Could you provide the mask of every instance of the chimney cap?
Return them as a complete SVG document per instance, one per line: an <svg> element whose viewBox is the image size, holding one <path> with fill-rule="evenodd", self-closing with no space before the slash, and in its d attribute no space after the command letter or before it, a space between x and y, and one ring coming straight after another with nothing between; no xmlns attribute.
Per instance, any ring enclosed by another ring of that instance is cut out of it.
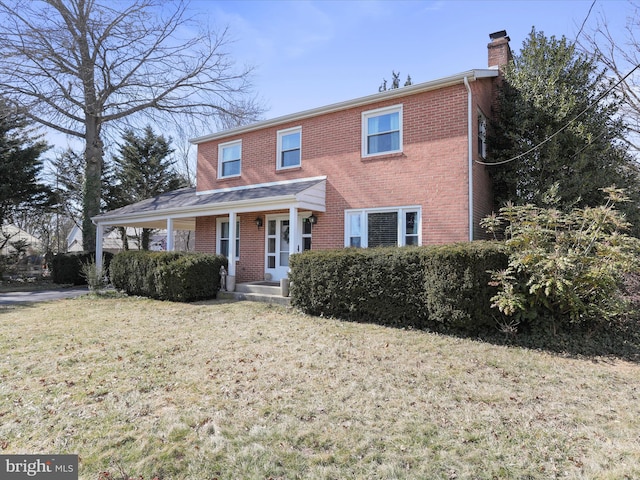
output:
<svg viewBox="0 0 640 480"><path fill-rule="evenodd" d="M491 40L496 40L505 37L507 37L507 41L508 39L506 30L502 30L500 31L499 31L492 33L489 35Z"/></svg>

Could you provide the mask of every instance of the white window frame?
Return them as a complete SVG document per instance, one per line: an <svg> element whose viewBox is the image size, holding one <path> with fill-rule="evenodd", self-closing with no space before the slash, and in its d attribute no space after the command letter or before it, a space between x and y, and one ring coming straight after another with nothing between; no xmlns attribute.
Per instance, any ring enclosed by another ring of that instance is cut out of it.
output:
<svg viewBox="0 0 640 480"><path fill-rule="evenodd" d="M229 223L229 217L218 217L216 220L216 252L219 256L223 253L221 251L221 246L222 240L231 240L228 238L224 238L221 236L222 228L223 223ZM240 259L239 253L240 251L240 218L236 216L236 260Z"/></svg>
<svg viewBox="0 0 640 480"><path fill-rule="evenodd" d="M368 111L362 112L362 158L399 153L403 152L403 105L401 104ZM368 120L371 118L397 112L400 120L398 129L399 133L399 149L373 153L368 153L368 140L369 136L368 127Z"/></svg>
<svg viewBox="0 0 640 480"><path fill-rule="evenodd" d="M344 244L347 248L351 246L351 238L356 236L350 231L351 225L351 218L354 216L359 217L360 223L360 248L368 248L368 215L374 213L398 213L397 246L406 246L407 231L406 224L406 213L416 213L416 221L418 225L417 241L417 245L422 245L422 215L420 206L403 206L401 207L389 207L377 208L355 209L345 210L345 229Z"/></svg>
<svg viewBox="0 0 640 480"><path fill-rule="evenodd" d="M238 177L241 176L242 166L242 140L234 140L234 141L222 143L218 145L218 179ZM239 170L237 174L229 175L223 175L223 162L223 154L225 149L234 147L239 145L240 147Z"/></svg>
<svg viewBox="0 0 640 480"><path fill-rule="evenodd" d="M300 126L294 127L277 131L277 149L276 166L277 170L284 170L294 168L300 168L302 161L302 127ZM299 162L297 165L285 166L282 165L282 141L283 137L294 133L298 133L300 138L299 150L300 154Z"/></svg>
<svg viewBox="0 0 640 480"><path fill-rule="evenodd" d="M486 159L487 153L487 118L482 111L478 110L478 126L477 124L478 132L477 138L478 140L478 154L481 159Z"/></svg>

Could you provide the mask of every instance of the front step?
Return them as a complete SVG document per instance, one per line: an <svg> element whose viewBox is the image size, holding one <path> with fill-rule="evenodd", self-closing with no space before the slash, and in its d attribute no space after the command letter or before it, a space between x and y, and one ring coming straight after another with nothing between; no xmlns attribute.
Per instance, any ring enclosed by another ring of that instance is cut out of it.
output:
<svg viewBox="0 0 640 480"><path fill-rule="evenodd" d="M217 299L240 300L269 303L290 306L290 297L283 297L281 288L278 283L270 282L253 282L247 283L237 284L234 292L223 291L219 291L217 295Z"/></svg>

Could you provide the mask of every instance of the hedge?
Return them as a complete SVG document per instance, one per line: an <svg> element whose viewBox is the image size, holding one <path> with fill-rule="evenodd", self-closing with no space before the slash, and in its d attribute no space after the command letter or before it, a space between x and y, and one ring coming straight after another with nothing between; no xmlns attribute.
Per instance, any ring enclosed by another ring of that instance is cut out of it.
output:
<svg viewBox="0 0 640 480"><path fill-rule="evenodd" d="M57 284L87 285L87 280L82 274L81 269L83 264L95 262L95 253L75 253L73 254L58 254L54 255L50 262L51 268L52 281ZM108 268L114 256L111 252L104 252L103 257L103 269L108 272Z"/></svg>
<svg viewBox="0 0 640 480"><path fill-rule="evenodd" d="M346 249L326 251L309 251L291 256L290 262L291 303L305 313L380 324L421 329L478 331L486 326L495 325L494 312L490 307L490 299L496 292L496 288L489 285L490 277L488 271L506 268L507 256L502 245L495 242L469 242L442 246L362 249Z"/></svg>
<svg viewBox="0 0 640 480"><path fill-rule="evenodd" d="M215 298L220 287L220 267L228 264L225 256L180 252L127 251L116 255L110 265L110 279L116 289L124 291L128 294L148 297L163 300L188 302L197 300Z"/></svg>

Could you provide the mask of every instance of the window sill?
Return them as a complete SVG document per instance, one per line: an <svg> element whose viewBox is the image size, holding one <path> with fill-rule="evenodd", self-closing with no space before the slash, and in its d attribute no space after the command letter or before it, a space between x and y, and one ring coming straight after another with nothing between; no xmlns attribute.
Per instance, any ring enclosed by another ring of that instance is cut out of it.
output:
<svg viewBox="0 0 640 480"><path fill-rule="evenodd" d="M385 153L376 155L364 156L361 157L361 161L366 162L370 161L385 160L391 159L402 158L407 156L402 152L394 152L392 153Z"/></svg>
<svg viewBox="0 0 640 480"><path fill-rule="evenodd" d="M302 170L302 167L300 166L296 166L294 167L288 167L284 168L276 169L276 174L284 173L294 171L298 171Z"/></svg>

